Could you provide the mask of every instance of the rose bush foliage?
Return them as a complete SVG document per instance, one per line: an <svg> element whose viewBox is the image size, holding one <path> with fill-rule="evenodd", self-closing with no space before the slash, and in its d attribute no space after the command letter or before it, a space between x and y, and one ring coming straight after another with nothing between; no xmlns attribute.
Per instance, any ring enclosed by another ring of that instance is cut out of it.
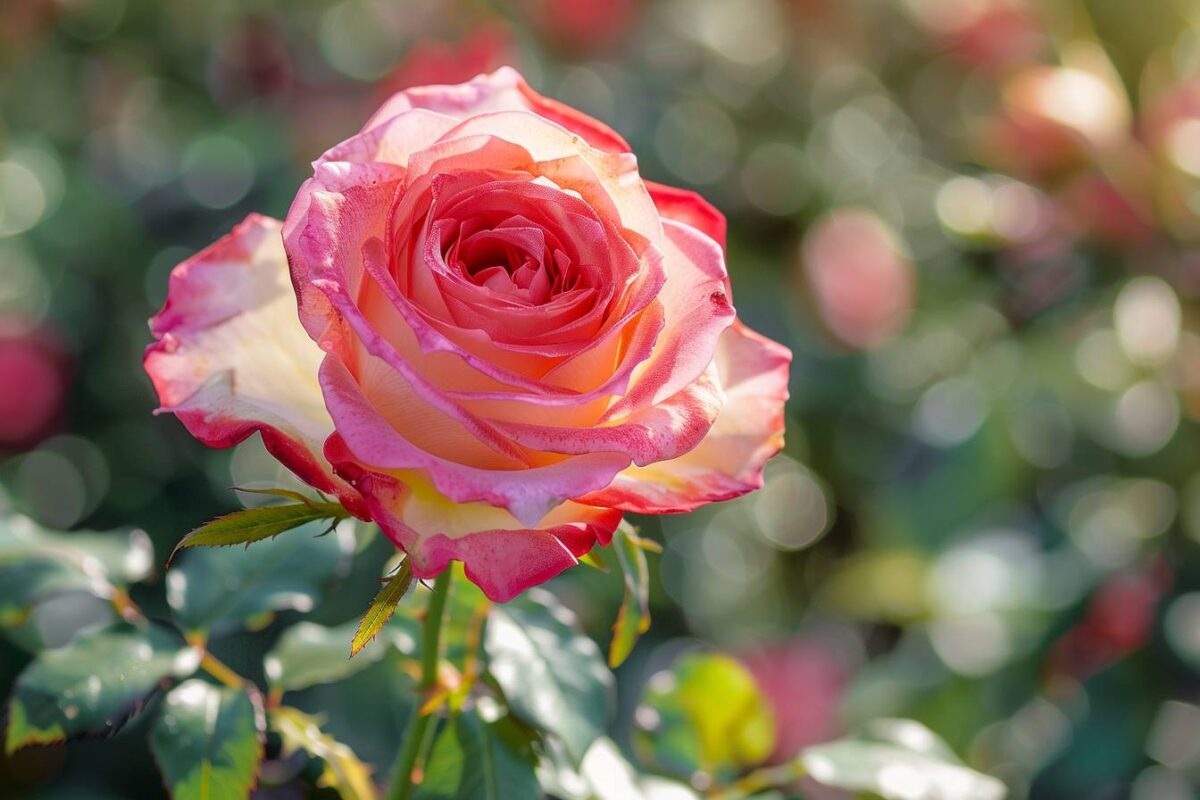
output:
<svg viewBox="0 0 1200 800"><path fill-rule="evenodd" d="M624 512L667 513L741 495L760 486L763 463L781 447L790 352L737 321L724 256L724 218L696 194L643 181L627 143L606 125L534 92L515 70L503 69L461 85L413 88L389 98L358 133L320 156L283 222L253 214L222 239L176 267L144 361L163 405L209 446L230 446L259 431L269 451L315 488L338 498L353 515L375 521L408 556L415 577L432 577L455 559L493 600L504 601L564 570L598 543L608 543Z"/></svg>

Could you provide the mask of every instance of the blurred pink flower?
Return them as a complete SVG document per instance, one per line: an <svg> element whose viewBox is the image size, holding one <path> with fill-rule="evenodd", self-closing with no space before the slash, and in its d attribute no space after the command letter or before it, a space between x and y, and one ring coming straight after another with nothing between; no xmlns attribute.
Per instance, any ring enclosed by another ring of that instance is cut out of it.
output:
<svg viewBox="0 0 1200 800"><path fill-rule="evenodd" d="M1083 68L1040 65L1020 71L1006 81L1002 90L1003 105L997 114L983 122L976 134L977 143L984 161L1012 174L1034 180L1053 180L1093 163L1128 143L1131 133L1131 114L1127 99L1108 77Z"/></svg>
<svg viewBox="0 0 1200 800"><path fill-rule="evenodd" d="M1161 554L1153 557L1147 564L1126 569L1111 575L1094 590L1087 606L1083 620L1060 637L1050 649L1046 664L1047 677L1069 676L1077 680L1083 680L1144 646L1151 634L1160 601L1174 583L1174 571Z"/></svg>
<svg viewBox="0 0 1200 800"><path fill-rule="evenodd" d="M990 72L998 72L1032 62L1046 49L1047 41L1036 13L1024 0L987 0L965 3L958 0L941 0L914 5L919 21L946 48L947 52L971 65Z"/></svg>
<svg viewBox="0 0 1200 800"><path fill-rule="evenodd" d="M21 450L30 447L54 431L61 417L66 398L68 375L66 351L57 335L45 328L31 330L13 320L0 320L0 446L0 448Z"/></svg>
<svg viewBox="0 0 1200 800"><path fill-rule="evenodd" d="M516 49L514 35L508 26L500 22L488 22L474 26L461 40L453 41L424 38L412 46L402 60L378 85L384 99L399 91L416 86L460 83L513 62Z"/></svg>
<svg viewBox="0 0 1200 800"><path fill-rule="evenodd" d="M844 655L821 638L798 637L787 641L775 643L741 655L741 660L751 672L771 707L777 724L776 747L770 759L773 763L783 762L795 756L804 747L834 738L840 734L839 708L851 675L851 670Z"/></svg>
<svg viewBox="0 0 1200 800"><path fill-rule="evenodd" d="M1152 241L1157 234L1148 187L1149 175L1131 158L1124 161L1124 185L1120 188L1107 176L1097 171L1088 172L1071 181L1060 194L1059 201L1079 227L1079 232L1095 240L1113 247L1127 247L1143 245Z"/></svg>
<svg viewBox="0 0 1200 800"><path fill-rule="evenodd" d="M626 40L636 26L641 12L642 0L509 0L532 24L546 44L557 49L579 54L593 54L616 47Z"/></svg>
<svg viewBox="0 0 1200 800"><path fill-rule="evenodd" d="M282 32L270 18L249 16L242 20L215 44L209 68L209 80L214 97L226 104L233 104L284 92L292 86L294 71Z"/></svg>
<svg viewBox="0 0 1200 800"><path fill-rule="evenodd" d="M842 343L854 348L873 348L893 338L907 323L915 300L916 278L913 268L895 232L873 212L858 208L844 208L829 213L815 222L805 235L802 247L804 273L820 317L830 332Z"/></svg>

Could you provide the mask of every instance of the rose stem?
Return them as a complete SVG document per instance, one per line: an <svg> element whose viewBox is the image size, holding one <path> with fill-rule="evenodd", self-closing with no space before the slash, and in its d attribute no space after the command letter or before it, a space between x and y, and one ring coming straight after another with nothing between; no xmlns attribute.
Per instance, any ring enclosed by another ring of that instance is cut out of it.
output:
<svg viewBox="0 0 1200 800"><path fill-rule="evenodd" d="M413 773L427 729L432 720L433 714L421 715L423 697L438 685L439 640L446 602L449 592L451 573L450 569L446 569L436 577L429 602L423 630L421 691L415 702L409 724L404 734L403 746L392 774L390 784L389 800L406 800L410 797L413 786Z"/></svg>

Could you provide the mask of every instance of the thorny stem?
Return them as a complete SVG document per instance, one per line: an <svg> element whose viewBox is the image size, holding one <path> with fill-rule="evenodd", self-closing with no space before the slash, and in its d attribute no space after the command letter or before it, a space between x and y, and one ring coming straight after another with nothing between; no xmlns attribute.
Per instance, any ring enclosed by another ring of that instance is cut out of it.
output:
<svg viewBox="0 0 1200 800"><path fill-rule="evenodd" d="M436 577L429 602L423 630L421 692L415 703L408 727L405 732L402 749L391 777L388 800L409 800L413 787L413 772L430 724L432 720L432 714L422 715L423 697L438 685L437 669L439 660L440 636L446 602L449 592L451 574L448 568Z"/></svg>

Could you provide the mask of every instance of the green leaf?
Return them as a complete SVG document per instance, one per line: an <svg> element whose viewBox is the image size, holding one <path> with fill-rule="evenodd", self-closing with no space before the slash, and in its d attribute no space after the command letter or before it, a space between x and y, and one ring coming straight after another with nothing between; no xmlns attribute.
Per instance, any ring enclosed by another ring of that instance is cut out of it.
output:
<svg viewBox="0 0 1200 800"><path fill-rule="evenodd" d="M100 575L88 575L63 562L40 557L28 557L9 563L0 563L0 627L8 627L22 624L28 617L29 613L38 602L54 596L74 592L87 592L103 597L110 596L112 589L111 584Z"/></svg>
<svg viewBox="0 0 1200 800"><path fill-rule="evenodd" d="M631 653L639 637L648 631L651 622L649 604L649 572L644 549L639 545L637 535L623 522L614 535L612 544L624 577L625 593L613 630L608 659L609 666L615 668L621 665Z"/></svg>
<svg viewBox="0 0 1200 800"><path fill-rule="evenodd" d="M345 800L375 800L376 794L370 770L354 753L351 749L320 730L320 720L296 709L288 707L280 707L270 711L270 725L282 738L282 751L285 758L300 750L324 761L324 769L317 786L334 789Z"/></svg>
<svg viewBox="0 0 1200 800"><path fill-rule="evenodd" d="M176 551L194 547L217 547L260 542L312 522L323 521L337 522L349 516L341 504L311 501L299 494L303 502L247 508L221 516L192 531L177 544Z"/></svg>
<svg viewBox="0 0 1200 800"><path fill-rule="evenodd" d="M190 679L167 693L161 714L150 731L150 748L163 775L173 800L234 800L248 797L255 784L264 747L258 713L245 691L216 686L199 679Z"/></svg>
<svg viewBox="0 0 1200 800"><path fill-rule="evenodd" d="M245 550L212 549L190 550L167 574L167 598L181 626L190 633L207 631L220 626L243 626L267 613L285 610L309 611L324 588L348 562L354 547L353 534L340 526L331 536L317 537L324 527L314 522L293 536L261 542Z"/></svg>
<svg viewBox="0 0 1200 800"><path fill-rule="evenodd" d="M350 652L351 658L359 654L368 643L378 635L392 618L400 601L412 585L413 577L410 561L405 559L372 600L353 637Z"/></svg>
<svg viewBox="0 0 1200 800"><path fill-rule="evenodd" d="M539 783L545 792L562 800L700 800L699 796L688 786L656 776L639 775L612 740L605 736L594 743L579 766L571 764L556 742L547 742L537 767Z"/></svg>
<svg viewBox="0 0 1200 800"><path fill-rule="evenodd" d="M348 623L334 627L327 627L308 622L301 622L288 628L264 659L265 673L272 687L284 692L304 689L317 685L336 682L350 677L383 658L390 650L385 647L370 648L353 660L347 656L347 644L353 639L358 623ZM412 652L419 633L419 629L401 630L391 627L384 633L394 632L393 640L402 651Z"/></svg>
<svg viewBox="0 0 1200 800"><path fill-rule="evenodd" d="M813 780L830 787L859 792L871 792L887 800L939 800L950 797L956 800L1002 800L1007 792L1002 782L961 765L943 741L919 723L901 720L881 720L871 725L861 738L845 739L808 748L800 757L802 765Z"/></svg>
<svg viewBox="0 0 1200 800"><path fill-rule="evenodd" d="M444 726L435 741L425 767L425 779L415 793L414 800L511 800L540 797L540 793L535 771L535 759L529 741L510 720L502 719L493 723L485 722L474 709L458 715Z"/></svg>
<svg viewBox="0 0 1200 800"><path fill-rule="evenodd" d="M143 580L152 572L154 562L152 545L146 533L138 529L103 532L79 531L66 533L47 530L38 526L26 517L11 515L0 517L0 563L12 563L21 558L40 557L63 562L86 573L103 575L111 583L127 584Z"/></svg>
<svg viewBox="0 0 1200 800"><path fill-rule="evenodd" d="M184 645L175 633L155 626L142 631L127 624L88 633L65 647L44 652L18 677L10 704L6 748L9 753L27 745L53 743L82 733L115 733L152 690L193 673L201 659L199 652Z"/></svg>
<svg viewBox="0 0 1200 800"><path fill-rule="evenodd" d="M588 749L605 731L614 681L596 644L577 629L572 614L546 591L532 590L513 602L493 609L486 630L485 645L491 674L502 689L514 715L539 729L553 734L563 742L571 759L578 764Z"/></svg>
<svg viewBox="0 0 1200 800"><path fill-rule="evenodd" d="M153 562L152 547L146 534L139 530L105 533L58 533L45 530L23 516L0 517L0 627L20 624L36 604L53 596L75 592L85 592L104 598L110 598L118 586L144 579L150 572Z"/></svg>
<svg viewBox="0 0 1200 800"><path fill-rule="evenodd" d="M639 712L640 732L635 741L644 759L678 775L687 777L699 770L720 777L729 777L766 759L775 745L775 720L754 679L740 663L725 655L697 652L682 656L670 670L656 674L649 680L643 699L643 710Z"/></svg>

